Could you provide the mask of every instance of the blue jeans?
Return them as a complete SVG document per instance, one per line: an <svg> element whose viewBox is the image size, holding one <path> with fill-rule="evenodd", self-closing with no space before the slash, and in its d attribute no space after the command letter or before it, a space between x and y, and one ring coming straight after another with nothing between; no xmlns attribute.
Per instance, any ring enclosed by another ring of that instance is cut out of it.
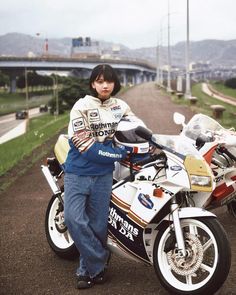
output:
<svg viewBox="0 0 236 295"><path fill-rule="evenodd" d="M80 253L80 264L76 273L78 275L88 275L92 278L101 272L104 268L108 258L109 252L106 247L107 241L107 232L109 208L112 186L112 174L110 174L99 176L78 176L70 173L66 173L64 179L65 194L64 205L65 222L68 228L74 242Z"/></svg>

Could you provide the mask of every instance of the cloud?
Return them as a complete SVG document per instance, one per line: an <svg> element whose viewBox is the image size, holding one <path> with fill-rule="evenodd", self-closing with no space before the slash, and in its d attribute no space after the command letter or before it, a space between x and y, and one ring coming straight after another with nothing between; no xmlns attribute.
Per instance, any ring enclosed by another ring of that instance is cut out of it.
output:
<svg viewBox="0 0 236 295"><path fill-rule="evenodd" d="M109 41L120 43L133 48L147 46L155 46L160 35L160 26L162 26L163 43L167 41L168 0L86 0L9 0L1 2L0 13L0 35L10 32L19 32L34 35L38 32L43 36L48 38L59 37L57 38L66 37L89 36L94 39ZM236 2L232 0L189 0L190 30L190 40L215 39L236 39L236 34L235 30L236 22L235 14L236 6ZM172 44L186 39L186 22L187 0L169 0L170 24L171 40Z"/></svg>

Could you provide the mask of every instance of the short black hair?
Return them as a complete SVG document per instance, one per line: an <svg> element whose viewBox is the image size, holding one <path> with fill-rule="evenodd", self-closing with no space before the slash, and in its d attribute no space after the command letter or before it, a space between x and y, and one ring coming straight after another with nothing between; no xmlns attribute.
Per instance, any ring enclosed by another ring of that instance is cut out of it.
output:
<svg viewBox="0 0 236 295"><path fill-rule="evenodd" d="M119 79L115 70L108 64L98 64L92 71L89 81L89 85L91 93L93 96L97 97L98 95L97 91L92 86L93 82L99 79L100 76L104 76L103 77L105 81L114 82L114 88L111 94L111 95L115 95L116 94L120 91L121 87Z"/></svg>

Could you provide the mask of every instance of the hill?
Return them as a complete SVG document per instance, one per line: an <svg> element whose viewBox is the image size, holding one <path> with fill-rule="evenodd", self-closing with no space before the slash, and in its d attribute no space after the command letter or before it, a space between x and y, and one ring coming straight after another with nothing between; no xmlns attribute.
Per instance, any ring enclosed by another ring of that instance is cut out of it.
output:
<svg viewBox="0 0 236 295"><path fill-rule="evenodd" d="M214 66L236 66L236 40L231 40L227 41L221 40L204 40L198 41L190 42L190 60L193 62L209 62ZM17 33L8 33L8 34L0 36L0 56L26 56L30 54L37 56L41 56L44 52L45 48L45 40L40 37ZM116 49L119 48L115 53L117 57L144 59L156 65L156 54L157 50L156 47L148 47L136 49L131 49L121 44L116 44ZM72 51L72 38L66 37L68 38L54 39L48 39L48 54L62 56L70 56ZM171 61L172 65L180 66L185 64L185 42L180 42L171 46ZM114 55L114 43L102 41L100 39L92 42L97 45L92 47L101 55ZM167 47L161 47L161 52L162 64L167 64ZM82 52L86 52L86 48L83 48Z"/></svg>

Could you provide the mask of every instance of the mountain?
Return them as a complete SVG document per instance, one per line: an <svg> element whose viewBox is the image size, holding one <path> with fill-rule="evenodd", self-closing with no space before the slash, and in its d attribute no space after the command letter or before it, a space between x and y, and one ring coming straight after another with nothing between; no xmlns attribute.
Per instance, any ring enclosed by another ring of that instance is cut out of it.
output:
<svg viewBox="0 0 236 295"><path fill-rule="evenodd" d="M225 41L221 40L204 40L202 41L198 41L190 42L190 62L209 62L214 66L225 66L236 67L236 40ZM44 39L40 37L17 33L8 33L8 34L0 36L0 56L26 56L30 55L41 56L45 51L46 44ZM92 42L93 46L91 48L87 47L80 47L80 49L75 48L78 54L85 53L87 49L89 53L98 53L105 56L109 56L114 55L118 58L124 58L141 59L146 60L155 65L157 60L156 55L157 51L157 47L148 47L136 49L131 49L121 44L115 44L115 48L113 43L97 40ZM52 55L70 57L72 52L72 38L52 39L47 40L48 54ZM171 46L171 64L177 66L185 65L185 42L180 42ZM161 47L160 54L162 65L168 63L167 55L168 51L168 47Z"/></svg>

